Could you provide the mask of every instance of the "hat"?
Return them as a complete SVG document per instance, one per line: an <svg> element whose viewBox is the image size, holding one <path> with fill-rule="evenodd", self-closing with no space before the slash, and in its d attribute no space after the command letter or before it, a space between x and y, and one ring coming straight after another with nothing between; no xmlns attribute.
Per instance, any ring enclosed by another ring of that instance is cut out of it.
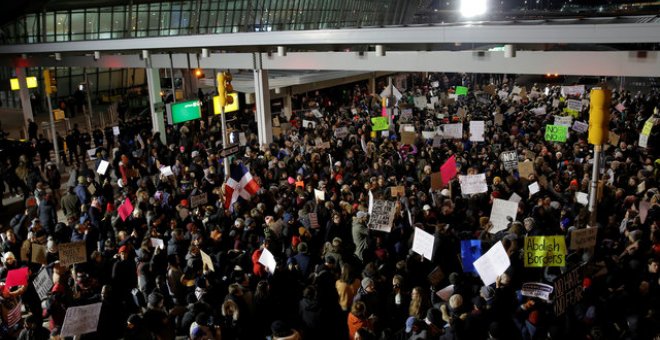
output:
<svg viewBox="0 0 660 340"><path fill-rule="evenodd" d="M118 253L127 252L127 250L128 250L126 245L124 245L120 247L118 251Z"/></svg>
<svg viewBox="0 0 660 340"><path fill-rule="evenodd" d="M152 292L148 297L148 304L152 306L156 306L162 302L163 300L163 295L160 293L156 292Z"/></svg>
<svg viewBox="0 0 660 340"><path fill-rule="evenodd" d="M364 290L365 289L369 286L374 284L374 283L373 279L366 277L361 281L361 286Z"/></svg>
<svg viewBox="0 0 660 340"><path fill-rule="evenodd" d="M368 213L363 211L358 211L356 215L357 218L364 218L368 216Z"/></svg>
<svg viewBox="0 0 660 340"><path fill-rule="evenodd" d="M187 207L188 207L188 201L187 199L183 199L184 200L181 200L180 204L182 205L180 206Z"/></svg>
<svg viewBox="0 0 660 340"><path fill-rule="evenodd" d="M430 205L426 204L423 206L423 210L426 211L432 210L431 209Z"/></svg>
<svg viewBox="0 0 660 340"><path fill-rule="evenodd" d="M577 179L574 179L570 181L570 186L578 187L576 186L578 186L578 182Z"/></svg>
<svg viewBox="0 0 660 340"><path fill-rule="evenodd" d="M298 245L297 249L299 253L307 254L308 248L307 244L308 243L302 242Z"/></svg>
<svg viewBox="0 0 660 340"><path fill-rule="evenodd" d="M77 181L79 182L77 183L84 184L86 183L86 178L83 176L78 176Z"/></svg>
<svg viewBox="0 0 660 340"><path fill-rule="evenodd" d="M408 333L412 332L413 325L415 321L415 317L412 316L408 318L405 323L405 332Z"/></svg>

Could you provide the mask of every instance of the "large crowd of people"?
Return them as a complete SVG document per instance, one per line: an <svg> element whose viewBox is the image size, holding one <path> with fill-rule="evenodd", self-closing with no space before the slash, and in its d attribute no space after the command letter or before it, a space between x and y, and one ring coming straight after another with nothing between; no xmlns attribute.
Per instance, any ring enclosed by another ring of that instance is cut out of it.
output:
<svg viewBox="0 0 660 340"><path fill-rule="evenodd" d="M0 221L2 261L0 269L1 308L0 339L58 339L76 316L68 309L100 303L97 329L79 339L324 339L652 339L660 337L659 292L660 236L658 133L658 93L634 93L621 89L613 90L609 125L610 141L603 149L595 217L575 194L589 192L595 148L587 143L587 133L570 129L566 142L546 141L545 130L557 116L573 115L576 121L589 122L589 91L567 93L559 86L516 84L509 79L481 87L468 82L474 78L439 74L424 78L408 76L409 87L396 100L390 89L390 109L382 110L383 100L360 84L329 96L321 93L294 98L304 110L292 116L276 115L272 144L259 146L253 112L243 112L230 121L230 139L241 142L239 153L230 157L232 174L224 174L220 121L217 116L166 127L164 143L148 121L128 118L109 130L92 133L84 144L77 128L60 140L62 155L71 166L67 180L41 151L42 167L27 156L2 165L2 177L12 195L22 195L25 208L10 220ZM526 236L563 236L569 242L573 230L597 228L595 247L568 250L562 267L528 267L523 264ZM507 270L488 286L461 254L463 240L479 240L483 254L500 242L511 262ZM556 298L521 294L525 282L551 285L578 267L579 292L558 310ZM451 156L455 161L458 175L485 174L487 192L464 195L458 176L438 186L434 176ZM507 227L494 233L491 211L495 199L507 199L520 197L516 216L509 216ZM394 218L388 230L372 228L370 210L375 201L393 201ZM522 177L517 169L507 169L500 154L514 150L519 162L533 163L533 173ZM432 255L412 251L416 227L433 235ZM462 139L424 133L462 122ZM83 262L61 251L77 241L85 245ZM470 121L484 121L484 141L474 141L470 133ZM392 116L388 130L374 132L371 118L384 115ZM28 281L8 286L4 281L22 269L27 268ZM581 102L579 110L565 110L569 99ZM415 131L417 139L403 143L403 132ZM458 85L469 88L467 95L457 95ZM645 147L638 145L642 132L648 136ZM97 148L90 154L91 140ZM530 193L531 183L540 184Z"/></svg>

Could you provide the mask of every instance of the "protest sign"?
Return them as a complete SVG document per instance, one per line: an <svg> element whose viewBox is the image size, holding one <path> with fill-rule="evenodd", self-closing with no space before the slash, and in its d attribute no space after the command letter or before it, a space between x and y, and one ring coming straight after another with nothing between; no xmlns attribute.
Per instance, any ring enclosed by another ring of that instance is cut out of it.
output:
<svg viewBox="0 0 660 340"><path fill-rule="evenodd" d="M515 150L513 151L509 151L503 152L500 154L500 158L506 171L512 172L517 169L518 163L518 156L516 151Z"/></svg>
<svg viewBox="0 0 660 340"><path fill-rule="evenodd" d="M321 190L315 189L314 190L315 199L318 201L325 201L325 192Z"/></svg>
<svg viewBox="0 0 660 340"><path fill-rule="evenodd" d="M563 97L574 96L579 97L583 95L585 91L585 86L583 85L575 85L571 86L561 86L561 93Z"/></svg>
<svg viewBox="0 0 660 340"><path fill-rule="evenodd" d="M386 130L390 128L390 124L387 119L387 117L372 117L371 120L371 124L373 125L370 130L377 131L381 131Z"/></svg>
<svg viewBox="0 0 660 340"><path fill-rule="evenodd" d="M372 192L371 189L368 193L368 213L371 214L372 214L372 212L374 204L374 197Z"/></svg>
<svg viewBox="0 0 660 340"><path fill-rule="evenodd" d="M572 99L568 99L566 103L568 109L574 111L578 112L581 111L582 107L582 105L581 101Z"/></svg>
<svg viewBox="0 0 660 340"><path fill-rule="evenodd" d="M494 85L490 85L490 84L483 87L483 91L488 93L489 95L494 96L496 95L496 86Z"/></svg>
<svg viewBox="0 0 660 340"><path fill-rule="evenodd" d="M150 243L152 247L156 248L165 249L164 241L163 239L151 237L150 239Z"/></svg>
<svg viewBox="0 0 660 340"><path fill-rule="evenodd" d="M609 131L608 134L608 144L609 144L616 147L617 146L618 146L620 140L620 136L617 134L611 131Z"/></svg>
<svg viewBox="0 0 660 340"><path fill-rule="evenodd" d="M449 285L446 287L437 292L436 291L436 295L442 299L444 301L448 301L453 294L454 292L454 285L452 284L453 285Z"/></svg>
<svg viewBox="0 0 660 340"><path fill-rule="evenodd" d="M531 175L535 174L534 167L534 163L532 162L518 162L518 165L519 177L523 179L528 179L530 175Z"/></svg>
<svg viewBox="0 0 660 340"><path fill-rule="evenodd" d="M41 245L36 243L32 243L31 248L31 262L36 263L43 264L47 264L47 249L46 245Z"/></svg>
<svg viewBox="0 0 660 340"><path fill-rule="evenodd" d="M568 116L554 116L554 123L555 125L571 127L572 126L573 118L574 117Z"/></svg>
<svg viewBox="0 0 660 340"><path fill-rule="evenodd" d="M310 212L309 214L308 212L308 218L310 222L310 228L315 229L319 229L320 227L318 219L318 215L319 214Z"/></svg>
<svg viewBox="0 0 660 340"><path fill-rule="evenodd" d="M405 187L403 186L398 186L394 187L391 187L391 196L394 197L401 197L405 196Z"/></svg>
<svg viewBox="0 0 660 340"><path fill-rule="evenodd" d="M160 168L161 175L166 176L164 177L173 176L174 174L171 167L172 166L165 166Z"/></svg>
<svg viewBox="0 0 660 340"><path fill-rule="evenodd" d="M431 189L436 190L442 189L443 185L442 176L441 172L436 172L431 174Z"/></svg>
<svg viewBox="0 0 660 340"><path fill-rule="evenodd" d="M541 116L539 115L544 115L548 112L546 112L546 107L544 106L536 108L529 110L536 115Z"/></svg>
<svg viewBox="0 0 660 340"><path fill-rule="evenodd" d="M440 266L436 266L427 277L427 278L432 286L436 286L441 283L442 279L443 281L445 277L445 275Z"/></svg>
<svg viewBox="0 0 660 340"><path fill-rule="evenodd" d="M118 126L113 126L112 129L113 130L113 134L114 136L118 136L120 134L120 130Z"/></svg>
<svg viewBox="0 0 660 340"><path fill-rule="evenodd" d="M557 236L529 236L525 237L524 256L524 267L562 267L566 265L566 249L565 240L563 235Z"/></svg>
<svg viewBox="0 0 660 340"><path fill-rule="evenodd" d="M126 198L126 199L123 204L122 203L118 209L118 212L122 221L126 221L126 220L132 213L134 209L134 208L129 198Z"/></svg>
<svg viewBox="0 0 660 340"><path fill-rule="evenodd" d="M580 192L576 192L575 195L576 201L580 204L586 206L588 205L588 194L586 193Z"/></svg>
<svg viewBox="0 0 660 340"><path fill-rule="evenodd" d="M79 242L63 243L58 245L59 253L59 259L62 266L67 267L74 264L87 262L86 247L86 243L83 241Z"/></svg>
<svg viewBox="0 0 660 340"><path fill-rule="evenodd" d="M422 135L423 139L430 140L428 139L433 139L437 133L436 131L422 131Z"/></svg>
<svg viewBox="0 0 660 340"><path fill-rule="evenodd" d="M417 108L421 110L424 110L426 107L427 102L427 98L424 96L416 96L418 97L414 97L414 106Z"/></svg>
<svg viewBox="0 0 660 340"><path fill-rule="evenodd" d="M577 121L574 121L571 129L579 133L584 133L588 131L588 123L575 120Z"/></svg>
<svg viewBox="0 0 660 340"><path fill-rule="evenodd" d="M588 227L583 229L576 229L571 232L570 237L571 240L570 245L570 249L574 250L591 248L595 246L597 239L597 228L590 228Z"/></svg>
<svg viewBox="0 0 660 340"><path fill-rule="evenodd" d="M618 103L615 107L616 110L622 113L624 112L626 108L625 107L622 103Z"/></svg>
<svg viewBox="0 0 660 340"><path fill-rule="evenodd" d="M208 200L207 193L201 193L203 194L193 195L195 196L190 196L190 204L193 209L199 206L207 204Z"/></svg>
<svg viewBox="0 0 660 340"><path fill-rule="evenodd" d="M215 271L214 269L214 265L211 257L207 254L204 251L200 250L201 259L202 259L203 266L205 266L208 271Z"/></svg>
<svg viewBox="0 0 660 340"><path fill-rule="evenodd" d="M5 283L5 287L9 289L13 287L20 286L26 286L28 281L29 272L28 271L28 267L17 268L19 269L8 270Z"/></svg>
<svg viewBox="0 0 660 340"><path fill-rule="evenodd" d="M67 307L64 322L62 326L60 334L61 338L76 336L89 333L96 332L98 324L102 303L97 303L83 306Z"/></svg>
<svg viewBox="0 0 660 340"><path fill-rule="evenodd" d="M518 195L518 194L514 192L509 199L509 201L519 203L522 199L522 197Z"/></svg>
<svg viewBox="0 0 660 340"><path fill-rule="evenodd" d="M302 124L302 128L315 128L316 126L316 122L311 120L303 120ZM242 145L244 145L243 143Z"/></svg>
<svg viewBox="0 0 660 340"><path fill-rule="evenodd" d="M409 132L405 131L401 133L401 140L402 144L414 145L416 141L417 134L414 132Z"/></svg>
<svg viewBox="0 0 660 340"><path fill-rule="evenodd" d="M647 148L648 146L648 140L655 122L655 118L651 117L645 123L639 136L639 139L638 144L640 147Z"/></svg>
<svg viewBox="0 0 660 340"><path fill-rule="evenodd" d="M462 123L457 123L453 124L446 124L442 125L443 132L442 136L446 139L462 139L463 135L463 128Z"/></svg>
<svg viewBox="0 0 660 340"><path fill-rule="evenodd" d="M274 273L276 269L277 263L272 253L266 248L264 248L258 261L261 264L265 266L268 271L272 274Z"/></svg>
<svg viewBox="0 0 660 340"><path fill-rule="evenodd" d="M428 260L432 260L434 243L435 237L431 234L426 232L420 228L416 227L414 233L414 237L413 241L412 250Z"/></svg>
<svg viewBox="0 0 660 340"><path fill-rule="evenodd" d="M465 118L467 114L464 108L463 107L459 107L456 114L461 120L465 119Z"/></svg>
<svg viewBox="0 0 660 340"><path fill-rule="evenodd" d="M545 130L545 140L547 141L566 142L567 138L568 130L568 126L552 125L546 125Z"/></svg>
<svg viewBox="0 0 660 340"><path fill-rule="evenodd" d="M485 131L485 128L484 121L470 121L470 135L469 140L475 142L481 142L485 141L484 135Z"/></svg>
<svg viewBox="0 0 660 340"><path fill-rule="evenodd" d="M577 266L556 279L553 283L555 297L553 301L555 315L559 316L563 315L568 307L579 303L582 299L583 288L582 287L583 279L582 272L583 266Z"/></svg>
<svg viewBox="0 0 660 340"><path fill-rule="evenodd" d="M42 268L34 279L33 283L40 299L43 300L47 298L50 291L53 285L52 279L51 279L46 268Z"/></svg>
<svg viewBox="0 0 660 340"><path fill-rule="evenodd" d="M415 131L415 126L410 124L404 124L400 126L399 132L413 132L413 134L416 130Z"/></svg>
<svg viewBox="0 0 660 340"><path fill-rule="evenodd" d="M503 124L504 117L503 114L495 114L494 117L494 124L498 126L504 125Z"/></svg>
<svg viewBox="0 0 660 340"><path fill-rule="evenodd" d="M87 150L87 154L90 159L91 160L93 161L97 159L96 154L97 148L95 148Z"/></svg>
<svg viewBox="0 0 660 340"><path fill-rule="evenodd" d="M334 130L334 136L339 139L343 139L348 136L349 132L347 127L340 127Z"/></svg>
<svg viewBox="0 0 660 340"><path fill-rule="evenodd" d="M370 213L370 217L368 225L369 229L381 231L386 232L390 232L393 225L395 214L395 203L393 202L382 200L374 200L373 206Z"/></svg>
<svg viewBox="0 0 660 340"><path fill-rule="evenodd" d="M520 94L521 90L521 88L517 86L514 86L511 92L512 94L516 94L516 95Z"/></svg>
<svg viewBox="0 0 660 340"><path fill-rule="evenodd" d="M466 95L467 95L468 91L468 88L463 86L456 86L456 90L455 93L457 96Z"/></svg>
<svg viewBox="0 0 660 340"><path fill-rule="evenodd" d="M493 226L488 232L493 234L506 229L509 222L507 217L511 217L514 222L517 216L518 203L497 198L493 200L493 205L491 210L490 221Z"/></svg>
<svg viewBox="0 0 660 340"><path fill-rule="evenodd" d="M540 283L523 283L522 288L522 295L524 296L542 299L542 300L549 301L550 299L550 294L553 292L554 288L548 284Z"/></svg>
<svg viewBox="0 0 660 340"><path fill-rule="evenodd" d="M508 92L501 90L497 92L497 94L499 98L503 100L507 98L509 94L508 93Z"/></svg>
<svg viewBox="0 0 660 340"><path fill-rule="evenodd" d="M400 119L403 121L408 121L412 119L413 117L413 110L410 108L405 108L407 109L402 109Z"/></svg>
<svg viewBox="0 0 660 340"><path fill-rule="evenodd" d="M474 262L482 255L481 240L461 240L461 259L464 272L474 273L476 271L473 265Z"/></svg>
<svg viewBox="0 0 660 340"><path fill-rule="evenodd" d="M485 173L474 175L459 175L459 181L461 188L461 192L465 195L483 193L488 191L488 187L486 182Z"/></svg>
<svg viewBox="0 0 660 340"><path fill-rule="evenodd" d="M97 169L97 173L98 173L101 175L105 175L107 171L109 164L109 162L105 160L101 160L101 161Z"/></svg>
<svg viewBox="0 0 660 340"><path fill-rule="evenodd" d="M497 277L504 273L510 265L510 260L501 242L496 242L488 251L473 263L475 269L486 286L493 284L496 281Z"/></svg>
<svg viewBox="0 0 660 340"><path fill-rule="evenodd" d="M456 176L457 172L456 162L456 158L454 154L441 166L440 170L442 177L441 175L443 185L447 185L452 178Z"/></svg>
<svg viewBox="0 0 660 340"><path fill-rule="evenodd" d="M436 133L436 134L433 138L432 147L437 148L443 147L442 146L442 140L443 136Z"/></svg>

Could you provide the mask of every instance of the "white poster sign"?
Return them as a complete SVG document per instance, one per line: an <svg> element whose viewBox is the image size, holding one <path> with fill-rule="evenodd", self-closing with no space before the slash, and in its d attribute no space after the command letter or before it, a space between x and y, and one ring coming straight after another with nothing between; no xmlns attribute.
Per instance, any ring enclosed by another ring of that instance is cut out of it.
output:
<svg viewBox="0 0 660 340"><path fill-rule="evenodd" d="M531 297L535 297L549 302L551 292L553 292L554 288L548 284L540 283L523 283L522 288L522 292L521 292L523 296Z"/></svg>
<svg viewBox="0 0 660 340"><path fill-rule="evenodd" d="M582 107L582 102L578 100L568 99L567 102L567 108L570 110L580 112Z"/></svg>
<svg viewBox="0 0 660 340"><path fill-rule="evenodd" d="M67 308L64 321L60 335L62 338L75 336L95 332L97 329L102 303L98 303L82 306L71 307Z"/></svg>
<svg viewBox="0 0 660 340"><path fill-rule="evenodd" d="M453 124L446 124L442 125L443 134L442 132L442 134L443 138L448 139L462 139L463 135L463 128L462 123L457 123Z"/></svg>
<svg viewBox="0 0 660 340"><path fill-rule="evenodd" d="M416 227L414 232L414 236L412 248L413 251L421 255L428 260L432 260L434 241L435 240L433 235L424 231L420 228Z"/></svg>
<svg viewBox="0 0 660 340"><path fill-rule="evenodd" d="M474 266L483 282L487 286L493 284L500 275L505 272L510 265L510 260L501 242L497 242L483 255L472 264Z"/></svg>
<svg viewBox="0 0 660 340"><path fill-rule="evenodd" d="M462 194L467 194L465 195L483 193L488 191L488 187L486 181L485 173L474 175L459 175L459 181L461 188Z"/></svg>
<svg viewBox="0 0 660 340"><path fill-rule="evenodd" d="M481 142L485 141L484 136L485 132L485 128L484 121L470 121L470 136L469 140L475 142Z"/></svg>
<svg viewBox="0 0 660 340"><path fill-rule="evenodd" d="M393 225L395 214L395 203L393 202L382 200L375 200L371 211L368 225L369 229L381 231L390 233Z"/></svg>
<svg viewBox="0 0 660 340"><path fill-rule="evenodd" d="M578 203L583 205L586 206L588 205L588 194L586 193L580 192L576 192L575 196Z"/></svg>
<svg viewBox="0 0 660 340"><path fill-rule="evenodd" d="M273 255L268 249L264 248L260 257L258 261L261 264L265 266L268 271L272 274L274 273L277 265L276 261Z"/></svg>
<svg viewBox="0 0 660 340"><path fill-rule="evenodd" d="M570 128L572 125L573 117L571 116L554 116L554 120L555 124L553 125L557 125L566 126Z"/></svg>
<svg viewBox="0 0 660 340"><path fill-rule="evenodd" d="M491 233L496 233L499 231L506 229L509 222L507 217L511 217L514 221L517 216L518 207L518 203L501 199L494 199L490 217L490 221L493 226L489 231Z"/></svg>
<svg viewBox="0 0 660 340"><path fill-rule="evenodd" d="M537 182L535 182L530 184L529 183L528 188L530 196L535 194L536 193L540 191L539 183Z"/></svg>
<svg viewBox="0 0 660 340"><path fill-rule="evenodd" d="M97 173L98 173L101 175L105 175L109 166L109 162L102 159L97 169Z"/></svg>
<svg viewBox="0 0 660 340"><path fill-rule="evenodd" d="M113 126L112 129L113 130L113 134L114 136L118 136L120 134L120 130L118 126Z"/></svg>
<svg viewBox="0 0 660 340"><path fill-rule="evenodd" d="M584 133L588 131L588 123L575 120L571 128L573 130L579 133Z"/></svg>
<svg viewBox="0 0 660 340"><path fill-rule="evenodd" d="M561 92L562 96L566 97L571 96L582 96L585 91L585 86L583 85L576 85L572 86L561 86Z"/></svg>

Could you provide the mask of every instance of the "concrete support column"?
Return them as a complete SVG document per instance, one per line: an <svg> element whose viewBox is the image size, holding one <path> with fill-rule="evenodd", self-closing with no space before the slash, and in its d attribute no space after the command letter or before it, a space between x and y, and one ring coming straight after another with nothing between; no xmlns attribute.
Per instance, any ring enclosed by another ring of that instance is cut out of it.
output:
<svg viewBox="0 0 660 340"><path fill-rule="evenodd" d="M283 104L283 108L284 114L287 119L287 120L291 120L293 113L292 105L292 101L291 88L287 89L286 94L284 97Z"/></svg>
<svg viewBox="0 0 660 340"><path fill-rule="evenodd" d="M272 132L272 118L270 100L270 93L268 79L268 70L258 69L254 69L254 75L256 103L256 118L258 129L258 140L261 145L269 144L273 141Z"/></svg>
<svg viewBox="0 0 660 340"><path fill-rule="evenodd" d="M376 90L376 81L375 76L372 72L372 74L369 79L368 85L368 89L370 94L375 94Z"/></svg>
<svg viewBox="0 0 660 340"><path fill-rule="evenodd" d="M152 132L160 132L160 139L163 144L166 144L165 126L164 119L164 106L160 94L161 86L159 69L153 68L148 62L148 66L145 70L147 81L149 98L149 102L152 122Z"/></svg>
<svg viewBox="0 0 660 340"><path fill-rule="evenodd" d="M26 78L25 69L21 67L16 67L15 71L17 79L18 79L20 88L19 93L23 114L24 121L23 128L25 131L27 124L27 120L30 119L34 122L34 118L31 104L29 91L27 87L27 83ZM26 131L25 133L26 139L28 135Z"/></svg>

